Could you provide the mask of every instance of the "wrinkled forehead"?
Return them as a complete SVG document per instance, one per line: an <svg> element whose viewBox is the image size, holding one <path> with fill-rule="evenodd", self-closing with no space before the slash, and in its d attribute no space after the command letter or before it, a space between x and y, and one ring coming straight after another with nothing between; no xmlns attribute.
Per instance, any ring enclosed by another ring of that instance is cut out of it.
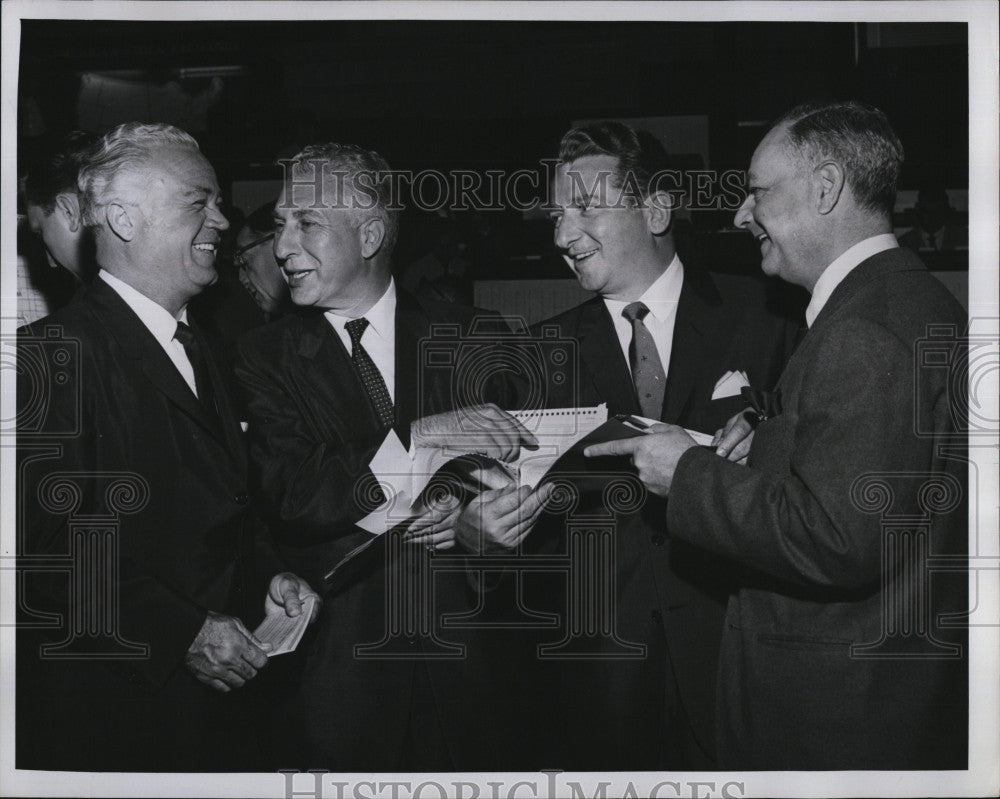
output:
<svg viewBox="0 0 1000 799"><path fill-rule="evenodd" d="M175 145L167 145L154 148L145 155L123 166L116 180L118 191L138 193L140 201L152 190L162 190L187 194L218 195L220 191L215 171L203 154L197 148Z"/></svg>
<svg viewBox="0 0 1000 799"><path fill-rule="evenodd" d="M802 163L801 154L788 135L788 124L770 130L761 141L754 152L748 172L748 177L751 182L758 181L770 175L792 171L798 168Z"/></svg>
<svg viewBox="0 0 1000 799"><path fill-rule="evenodd" d="M358 191L359 181L358 173L319 161L313 162L297 162L293 168L286 171L275 211L279 216L292 211L309 211L318 212L351 210L361 206L365 202L371 203L371 198Z"/></svg>

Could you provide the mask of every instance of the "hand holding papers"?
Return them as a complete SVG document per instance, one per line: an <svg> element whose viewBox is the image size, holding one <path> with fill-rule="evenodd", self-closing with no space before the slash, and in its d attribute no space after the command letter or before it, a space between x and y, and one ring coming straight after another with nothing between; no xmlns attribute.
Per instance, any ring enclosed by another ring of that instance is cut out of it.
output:
<svg viewBox="0 0 1000 799"><path fill-rule="evenodd" d="M266 615L264 620L254 632L254 636L263 643L272 644L272 649L266 653L268 658L295 650L309 624L312 615L316 606L317 599L315 595L307 597L303 604L302 611L297 617L291 617L286 614L285 609L272 603L268 606Z"/></svg>
<svg viewBox="0 0 1000 799"><path fill-rule="evenodd" d="M258 640L272 645L272 649L266 653L268 657L292 651L296 648L307 626L315 619L321 604L320 596L301 578L286 571L274 576L269 585L268 595L265 600L265 619L254 633Z"/></svg>

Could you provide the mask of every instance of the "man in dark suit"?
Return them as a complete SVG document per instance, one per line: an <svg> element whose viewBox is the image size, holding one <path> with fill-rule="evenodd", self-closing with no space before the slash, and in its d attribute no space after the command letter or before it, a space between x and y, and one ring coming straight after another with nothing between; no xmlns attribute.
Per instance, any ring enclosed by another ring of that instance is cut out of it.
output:
<svg viewBox="0 0 1000 799"><path fill-rule="evenodd" d="M543 398L548 407L608 405L609 415L626 414L668 421L711 435L745 405L736 382L722 380L727 373L743 373L755 386L773 387L793 345L795 325L765 308L765 284L752 278L715 275L680 262L674 242L670 197L657 184L667 166L664 148L652 135L617 122L602 122L571 130L563 137L553 186L555 241L583 287L598 294L594 298L536 327L558 329L560 339L574 341L579 365L575 378L561 381L562 366L547 377ZM615 520L616 627L619 638L645 648L644 656L625 659L601 643L593 658L557 664L567 722L567 768L607 770L705 769L714 767L714 679L725 603L724 562L665 536L661 499L633 513L617 513ZM562 517L533 535L565 534Z"/></svg>
<svg viewBox="0 0 1000 799"><path fill-rule="evenodd" d="M643 437L593 446L589 455L629 455L649 491L669 498L666 515L668 534L744 565L728 607L719 671L719 766L734 769L963 769L967 763L967 637L960 624L948 625L947 613L961 615L967 604L966 553L967 519L965 433L951 383L962 378L964 314L958 303L892 235L891 216L903 149L882 112L851 102L803 105L783 115L758 146L749 169L749 195L735 220L760 241L764 272L809 290L808 331L781 377L779 399L753 433L746 467L697 446L682 429L666 425ZM734 418L718 448L729 454L752 434L744 420ZM949 570L932 575L927 555L949 562ZM916 357L929 337L934 357Z"/></svg>
<svg viewBox="0 0 1000 799"><path fill-rule="evenodd" d="M531 437L496 406L451 414L464 390L453 379L462 369L455 349L452 370L429 370L420 345L446 327L455 346L478 314L469 307L420 300L399 289L391 277L391 257L398 230L398 205L387 163L379 154L354 146L330 144L307 147L288 164L285 186L277 204L274 251L289 284L292 301L304 310L248 334L238 345L237 373L250 414L252 462L285 553L311 579L318 580L356 548L381 533L375 557L357 558L351 578L332 587L312 639L297 695L289 702L289 764L342 771L491 770L517 767L517 722L496 695L504 675L503 664L484 656L474 633L443 629L443 615L473 611L479 599L464 574L462 556L447 558L454 549L457 514L475 515L481 504L414 511L403 508L399 519L382 516L376 529L368 517L405 488L410 459L390 456L418 436L423 443L467 445L509 459ZM483 525L500 517L507 501L522 508L526 519L537 515L549 493L505 490L485 504Z"/></svg>
<svg viewBox="0 0 1000 799"><path fill-rule="evenodd" d="M229 225L219 209L219 190L214 171L189 135L171 126L128 123L108 132L79 176L85 219L94 231L100 273L69 306L20 332L19 354L25 377L18 382L23 542L20 564L25 588L19 656L18 767L89 771L249 770L261 764L253 735L255 715L241 688L266 665L268 647L250 634L268 600L296 617L311 589L291 573L274 574L277 562L249 505L245 454L223 363L196 327L187 326L186 303L215 279L214 259L220 234Z"/></svg>

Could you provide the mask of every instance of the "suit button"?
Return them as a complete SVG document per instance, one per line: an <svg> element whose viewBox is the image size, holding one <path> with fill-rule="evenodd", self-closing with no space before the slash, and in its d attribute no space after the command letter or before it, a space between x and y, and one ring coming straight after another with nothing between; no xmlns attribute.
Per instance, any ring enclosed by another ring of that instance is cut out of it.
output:
<svg viewBox="0 0 1000 799"><path fill-rule="evenodd" d="M234 496L234 500L237 504L242 505L246 505L249 500L247 493L239 493Z"/></svg>
<svg viewBox="0 0 1000 799"><path fill-rule="evenodd" d="M661 547L664 545L665 539L664 535L660 534L655 534L651 536L650 540L653 545L657 547Z"/></svg>
<svg viewBox="0 0 1000 799"><path fill-rule="evenodd" d="M659 624L662 620L662 616L661 612L657 609L653 609L651 612L651 618L655 623Z"/></svg>

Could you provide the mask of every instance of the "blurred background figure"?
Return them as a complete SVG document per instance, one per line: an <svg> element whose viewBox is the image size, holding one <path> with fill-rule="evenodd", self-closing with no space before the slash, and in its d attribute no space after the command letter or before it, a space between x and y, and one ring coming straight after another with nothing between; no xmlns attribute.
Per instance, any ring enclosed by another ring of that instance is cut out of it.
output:
<svg viewBox="0 0 1000 799"><path fill-rule="evenodd" d="M914 209L916 224L912 229L899 238L900 245L915 250L926 250L943 251L968 248L968 226L957 224L955 211L950 205L946 190L938 185L924 185L919 189Z"/></svg>
<svg viewBox="0 0 1000 799"><path fill-rule="evenodd" d="M77 175L97 137L89 133L74 131L46 146L40 146L28 160L19 182L21 214L18 220L18 314L22 322L29 323L65 305L79 285L89 281L96 271L92 239L82 222L77 191Z"/></svg>
<svg viewBox="0 0 1000 799"><path fill-rule="evenodd" d="M245 218L235 237L235 249L231 264L219 264L220 280L191 303L191 311L198 323L229 344L244 333L269 322L283 314L289 308L288 287L273 254L274 225L273 202L260 207Z"/></svg>

